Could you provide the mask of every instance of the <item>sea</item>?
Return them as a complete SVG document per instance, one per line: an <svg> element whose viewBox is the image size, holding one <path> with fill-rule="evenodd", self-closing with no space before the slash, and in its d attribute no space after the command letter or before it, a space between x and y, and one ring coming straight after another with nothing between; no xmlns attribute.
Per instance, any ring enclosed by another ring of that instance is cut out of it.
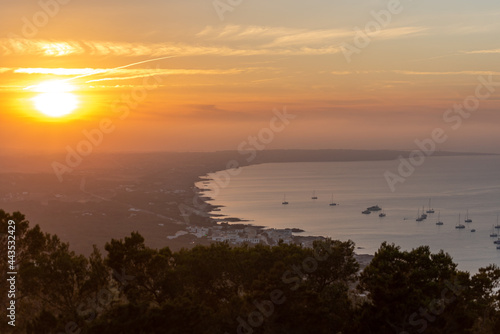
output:
<svg viewBox="0 0 500 334"><path fill-rule="evenodd" d="M311 163L269 163L240 168L237 175L229 177L226 171L208 174L209 179L199 182L197 187L209 189L204 195L211 197L211 204L221 206L220 211L213 213L248 220L249 224L274 228L299 228L305 230L301 235L330 237L339 240L351 240L355 242L357 254L374 254L384 241L398 245L403 250L409 250L427 244L434 253L443 250L451 255L460 270L476 273L478 269L493 263L500 265L500 251L493 242L498 239L490 237L500 213L500 156L470 156L436 157L430 156L401 183L396 184L392 192L384 175L388 171L397 174L400 161L325 162ZM362 214L366 207L379 205L387 216L380 218L378 211L367 215ZM417 215L430 208L436 212L420 223L416 221ZM466 229L455 229L458 223L465 225ZM467 214L473 223L464 223ZM441 226L436 225L438 218L445 224ZM289 204L282 205L285 197ZM339 205L330 206L331 200Z"/></svg>

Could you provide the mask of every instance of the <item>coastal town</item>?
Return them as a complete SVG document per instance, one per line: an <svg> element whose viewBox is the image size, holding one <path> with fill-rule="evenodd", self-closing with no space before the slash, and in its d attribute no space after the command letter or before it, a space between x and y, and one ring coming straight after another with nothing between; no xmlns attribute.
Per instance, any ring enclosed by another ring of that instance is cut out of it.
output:
<svg viewBox="0 0 500 334"><path fill-rule="evenodd" d="M187 226L185 229L178 231L175 235L166 237L171 240L188 234L194 236L199 239L203 239L214 242L227 242L234 245L249 244L260 244L273 246L279 243L292 244L299 244L305 247L312 247L314 240L323 239L323 237L306 237L293 235L304 231L303 230L286 228L286 229L265 228L248 225L237 224L233 225L226 222L220 222L211 227L199 226Z"/></svg>

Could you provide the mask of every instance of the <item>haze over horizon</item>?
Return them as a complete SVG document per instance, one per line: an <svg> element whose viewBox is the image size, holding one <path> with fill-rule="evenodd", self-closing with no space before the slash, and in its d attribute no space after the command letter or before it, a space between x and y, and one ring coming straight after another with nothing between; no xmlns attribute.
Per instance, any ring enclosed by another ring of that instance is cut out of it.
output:
<svg viewBox="0 0 500 334"><path fill-rule="evenodd" d="M460 1L401 0L398 7L390 7L391 1L258 0L246 1L217 12L212 1L152 0L141 2L127 0L48 1L30 3L8 1L3 4L0 43L1 66L0 71L0 154L64 152L67 146L75 148L96 128L104 133L92 152L139 151L200 151L237 150L240 144L270 126L276 110L296 116L264 146L273 149L415 149L415 140L429 139L434 128L442 128L448 140L437 146L439 150L500 153L498 128L500 99L499 43L500 13L496 1ZM57 94L58 104L70 103L64 97L77 99L77 106L67 117L53 118L41 113L52 105L35 104L32 99L42 94ZM473 111L458 113L455 106L478 94L477 86L486 81L492 83L479 89L481 96L488 94ZM72 85L71 93L59 88L36 86L51 80L65 80ZM381 29L362 41L360 32L377 24ZM356 46L357 52L346 54L346 46ZM392 15L389 8L397 8Z"/></svg>

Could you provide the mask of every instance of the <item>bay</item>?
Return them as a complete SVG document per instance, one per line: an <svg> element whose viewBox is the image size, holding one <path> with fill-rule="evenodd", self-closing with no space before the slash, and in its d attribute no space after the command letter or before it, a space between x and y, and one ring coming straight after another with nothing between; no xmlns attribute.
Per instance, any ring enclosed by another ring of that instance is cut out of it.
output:
<svg viewBox="0 0 500 334"><path fill-rule="evenodd" d="M458 156L454 157L429 157L402 183L398 183L394 192L390 188L383 174L387 171L396 173L400 161L331 162L311 163L275 163L249 166L240 169L240 174L231 178L227 185L214 180L224 178L220 172L207 175L212 179L196 184L201 188L211 189L204 194L213 198L210 204L222 206L221 211L215 213L247 220L252 224L275 228L300 228L306 231L302 235L320 235L342 240L352 239L356 244L358 253L374 254L382 242L395 243L405 250L428 244L433 252L443 250L451 255L461 270L473 272L491 263L500 264L500 253L490 236L500 210L500 156ZM435 211L424 222L416 222L417 210L428 209L429 198ZM379 219L378 211L366 216L360 213L373 204L382 207L387 216ZM469 224L463 222L467 211L473 222ZM461 224L467 225L464 230L454 228L460 219ZM444 225L436 226L438 212ZM285 194L289 205L281 205ZM338 206L330 206L332 195ZM312 200L313 191L318 200Z"/></svg>

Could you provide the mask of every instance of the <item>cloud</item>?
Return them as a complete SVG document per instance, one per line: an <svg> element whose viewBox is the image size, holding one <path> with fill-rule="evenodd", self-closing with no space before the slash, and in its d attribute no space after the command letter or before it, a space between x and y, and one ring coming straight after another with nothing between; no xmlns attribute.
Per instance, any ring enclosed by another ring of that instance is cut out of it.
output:
<svg viewBox="0 0 500 334"><path fill-rule="evenodd" d="M469 51L463 51L463 53L468 54L496 54L500 53L500 48L498 49L481 50Z"/></svg>
<svg viewBox="0 0 500 334"><path fill-rule="evenodd" d="M23 74L48 74L62 76L68 76L83 75L93 73L100 70L89 68L72 68L74 69L68 68L18 68L13 71L14 73ZM107 70L101 69L102 72Z"/></svg>
<svg viewBox="0 0 500 334"><path fill-rule="evenodd" d="M398 70L370 70L366 71L333 71L329 74L341 76L346 75L369 74L392 73L404 75L427 76L452 75L500 75L500 72L490 71L420 71Z"/></svg>
<svg viewBox="0 0 500 334"><path fill-rule="evenodd" d="M429 32L429 28L427 27L400 27L398 28L384 29L380 31L379 35L378 33L378 38L383 39L397 39L405 37L412 35L424 35L424 34Z"/></svg>
<svg viewBox="0 0 500 334"><path fill-rule="evenodd" d="M208 26L195 36L202 37L206 40L219 41L235 41L239 42L258 41L266 47L312 46L313 45L337 44L355 38L356 30L352 28L346 29L304 29L280 27L227 25L223 27L217 28ZM411 35L422 34L429 29L425 27L400 27L383 29L376 35L383 39L394 39L404 37Z"/></svg>
<svg viewBox="0 0 500 334"><path fill-rule="evenodd" d="M362 71L334 71L330 72L330 74L335 75L346 75L363 74L371 74L384 73L388 71L374 70L364 70Z"/></svg>
<svg viewBox="0 0 500 334"><path fill-rule="evenodd" d="M240 41L243 39L270 39L290 35L298 34L307 32L307 29L263 26L250 26L226 25L226 26L215 28L211 26L208 26L195 36L202 37L205 39L214 40L236 40Z"/></svg>
<svg viewBox="0 0 500 334"><path fill-rule="evenodd" d="M210 46L194 45L178 43L154 43L150 44L140 43L109 42L95 41L86 41L78 42L74 41L66 42L58 42L38 40L24 40L14 41L6 39L0 39L0 55L7 56L26 55L52 57L75 56L83 55L98 56L145 57L180 56L198 56L207 55L228 56L289 55L314 55L335 54L340 52L338 48L329 46L323 47L311 47L307 46L293 47L265 47L239 48L222 45L223 46Z"/></svg>
<svg viewBox="0 0 500 334"><path fill-rule="evenodd" d="M313 45L329 43L339 43L343 40L349 39L349 37L353 35L353 32L348 30L339 30L336 29L332 30L317 30L309 31L283 36L277 38L266 46L270 47L277 46L283 46L306 45Z"/></svg>
<svg viewBox="0 0 500 334"><path fill-rule="evenodd" d="M219 70L207 70L185 69L169 69L165 70L159 69L122 69L120 70L111 70L112 73L116 74L127 75L122 77L118 76L91 80L86 83L107 81L128 80L152 76L181 75L231 75L240 74L246 70L241 69Z"/></svg>
<svg viewBox="0 0 500 334"><path fill-rule="evenodd" d="M191 44L185 43L136 43L105 41L67 41L37 40L17 38L6 38L0 39L0 55L7 56L28 55L50 57L61 57L87 55L94 56L149 57L178 56L200 56L204 55L231 56L315 55L336 54L341 52L338 47L342 42L350 41L356 35L354 29L306 29L279 27L227 25L219 28L207 27L195 36L203 41ZM428 29L423 27L402 27L384 29L377 34L378 39L394 39L424 33Z"/></svg>
<svg viewBox="0 0 500 334"><path fill-rule="evenodd" d="M499 75L500 73L500 72L488 71L446 71L442 72L438 71L430 71L432 72L426 71L421 72L415 71L410 71L395 70L391 71L391 72L399 74L410 75Z"/></svg>
<svg viewBox="0 0 500 334"><path fill-rule="evenodd" d="M70 69L59 68L54 69L48 68L0 68L0 73L10 71L17 74L26 74L35 75L40 74L44 75L69 76L74 76L66 80L72 80L80 78L93 77L98 78L86 81L86 83L109 81L116 81L129 80L153 76L191 75L237 75L246 72L250 72L258 70L265 70L269 68L253 68L238 69L162 69L158 68L154 69L126 69L122 68L116 69L111 68L107 69L102 68L98 69L86 68L68 68Z"/></svg>
<svg viewBox="0 0 500 334"><path fill-rule="evenodd" d="M57 42L45 40L37 40L17 38L0 39L0 52L3 56L16 55L37 55L58 57L78 54L82 54L85 52L85 48L78 42Z"/></svg>

